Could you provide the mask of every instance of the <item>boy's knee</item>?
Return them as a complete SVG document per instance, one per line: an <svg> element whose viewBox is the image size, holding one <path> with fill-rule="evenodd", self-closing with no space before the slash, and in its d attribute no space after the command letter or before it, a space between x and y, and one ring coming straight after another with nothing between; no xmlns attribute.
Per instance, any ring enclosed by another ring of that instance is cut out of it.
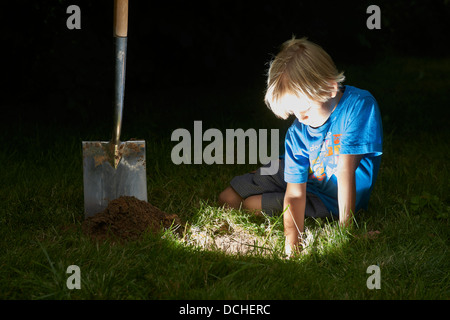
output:
<svg viewBox="0 0 450 320"><path fill-rule="evenodd" d="M218 201L220 205L227 205L233 208L237 208L241 205L242 199L236 191L230 187L227 187L226 189L219 194Z"/></svg>
<svg viewBox="0 0 450 320"><path fill-rule="evenodd" d="M227 193L225 189L224 191L221 192L218 197L218 201L220 205L226 204L228 199Z"/></svg>
<svg viewBox="0 0 450 320"><path fill-rule="evenodd" d="M249 210L259 210L259 212L262 208L262 205L261 200L262 196L260 195L254 195L256 196L251 196L247 198L243 201L243 208Z"/></svg>

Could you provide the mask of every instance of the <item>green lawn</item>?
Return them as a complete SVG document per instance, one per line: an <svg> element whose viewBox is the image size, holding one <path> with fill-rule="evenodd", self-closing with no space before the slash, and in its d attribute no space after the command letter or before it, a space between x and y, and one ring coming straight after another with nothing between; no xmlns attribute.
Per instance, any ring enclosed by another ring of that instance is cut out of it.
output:
<svg viewBox="0 0 450 320"><path fill-rule="evenodd" d="M24 124L7 127L10 134L2 137L0 184L0 299L445 299L450 299L449 213L449 175L448 158L450 154L448 117L443 116L449 102L446 94L450 85L450 59L391 58L361 66L341 66L347 73L346 83L370 90L378 100L384 121L385 135L382 165L368 211L358 213L353 230L343 230L334 222L306 220L310 240L304 254L290 260L283 260L283 231L280 217L259 218L238 210L226 210L217 206L217 196L233 176L254 169L255 165L174 165L169 156L174 143L170 141L171 132L178 127L184 127L192 132L193 120L203 120L203 128L286 128L287 123L274 118L262 103L263 87L242 90L234 94L217 90L202 94L185 92L180 101L129 93L129 112L124 120L124 138L137 137L147 140L148 201L166 212L176 213L194 229L212 237L239 231L256 239L255 246L248 254L230 255L214 249L203 249L192 242L193 232L187 228L187 234L182 240L169 230L162 230L159 235L146 234L141 241L124 244L93 243L80 231L83 218L81 140L107 140L107 125L98 129ZM76 264L81 270L81 290L68 290L66 268ZM366 271L372 264L380 267L381 289L368 290L366 284L369 275ZM187 113L170 114L166 107L172 103L186 103ZM374 238L366 236L368 231L380 231ZM132 119L131 112L140 112L140 118ZM229 106L228 110L213 111L220 106Z"/></svg>

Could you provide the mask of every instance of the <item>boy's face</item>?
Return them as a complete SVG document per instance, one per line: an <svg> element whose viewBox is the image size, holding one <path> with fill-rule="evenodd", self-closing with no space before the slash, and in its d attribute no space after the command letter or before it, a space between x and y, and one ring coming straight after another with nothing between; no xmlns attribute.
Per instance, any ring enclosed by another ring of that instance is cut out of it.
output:
<svg viewBox="0 0 450 320"><path fill-rule="evenodd" d="M318 102L307 99L309 98L294 96L296 95L287 94L282 98L282 102L285 106L285 110L286 110L291 114L295 115L300 122L306 125L313 127L319 127L323 125L328 119L331 113L328 101L326 102Z"/></svg>

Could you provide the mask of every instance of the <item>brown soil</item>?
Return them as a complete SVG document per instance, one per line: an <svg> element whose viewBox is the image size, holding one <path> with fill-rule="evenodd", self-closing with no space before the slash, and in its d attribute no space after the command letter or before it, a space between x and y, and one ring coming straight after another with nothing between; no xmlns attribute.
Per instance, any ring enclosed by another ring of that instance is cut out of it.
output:
<svg viewBox="0 0 450 320"><path fill-rule="evenodd" d="M175 214L168 214L147 202L138 199L134 197L123 196L110 202L105 210L96 214L92 217L87 218L82 224L82 231L93 239L98 240L103 240L107 239L123 241L132 240L137 240L146 232L158 233L164 228L168 228L182 225L180 218ZM183 228L176 229L181 232Z"/></svg>

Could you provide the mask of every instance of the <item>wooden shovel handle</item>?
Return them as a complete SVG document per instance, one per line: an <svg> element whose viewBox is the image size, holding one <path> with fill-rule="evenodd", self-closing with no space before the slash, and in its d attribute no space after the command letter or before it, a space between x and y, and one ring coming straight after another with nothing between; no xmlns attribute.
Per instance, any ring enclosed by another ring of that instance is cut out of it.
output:
<svg viewBox="0 0 450 320"><path fill-rule="evenodd" d="M114 36L117 37L127 37L128 25L128 0L114 0Z"/></svg>

